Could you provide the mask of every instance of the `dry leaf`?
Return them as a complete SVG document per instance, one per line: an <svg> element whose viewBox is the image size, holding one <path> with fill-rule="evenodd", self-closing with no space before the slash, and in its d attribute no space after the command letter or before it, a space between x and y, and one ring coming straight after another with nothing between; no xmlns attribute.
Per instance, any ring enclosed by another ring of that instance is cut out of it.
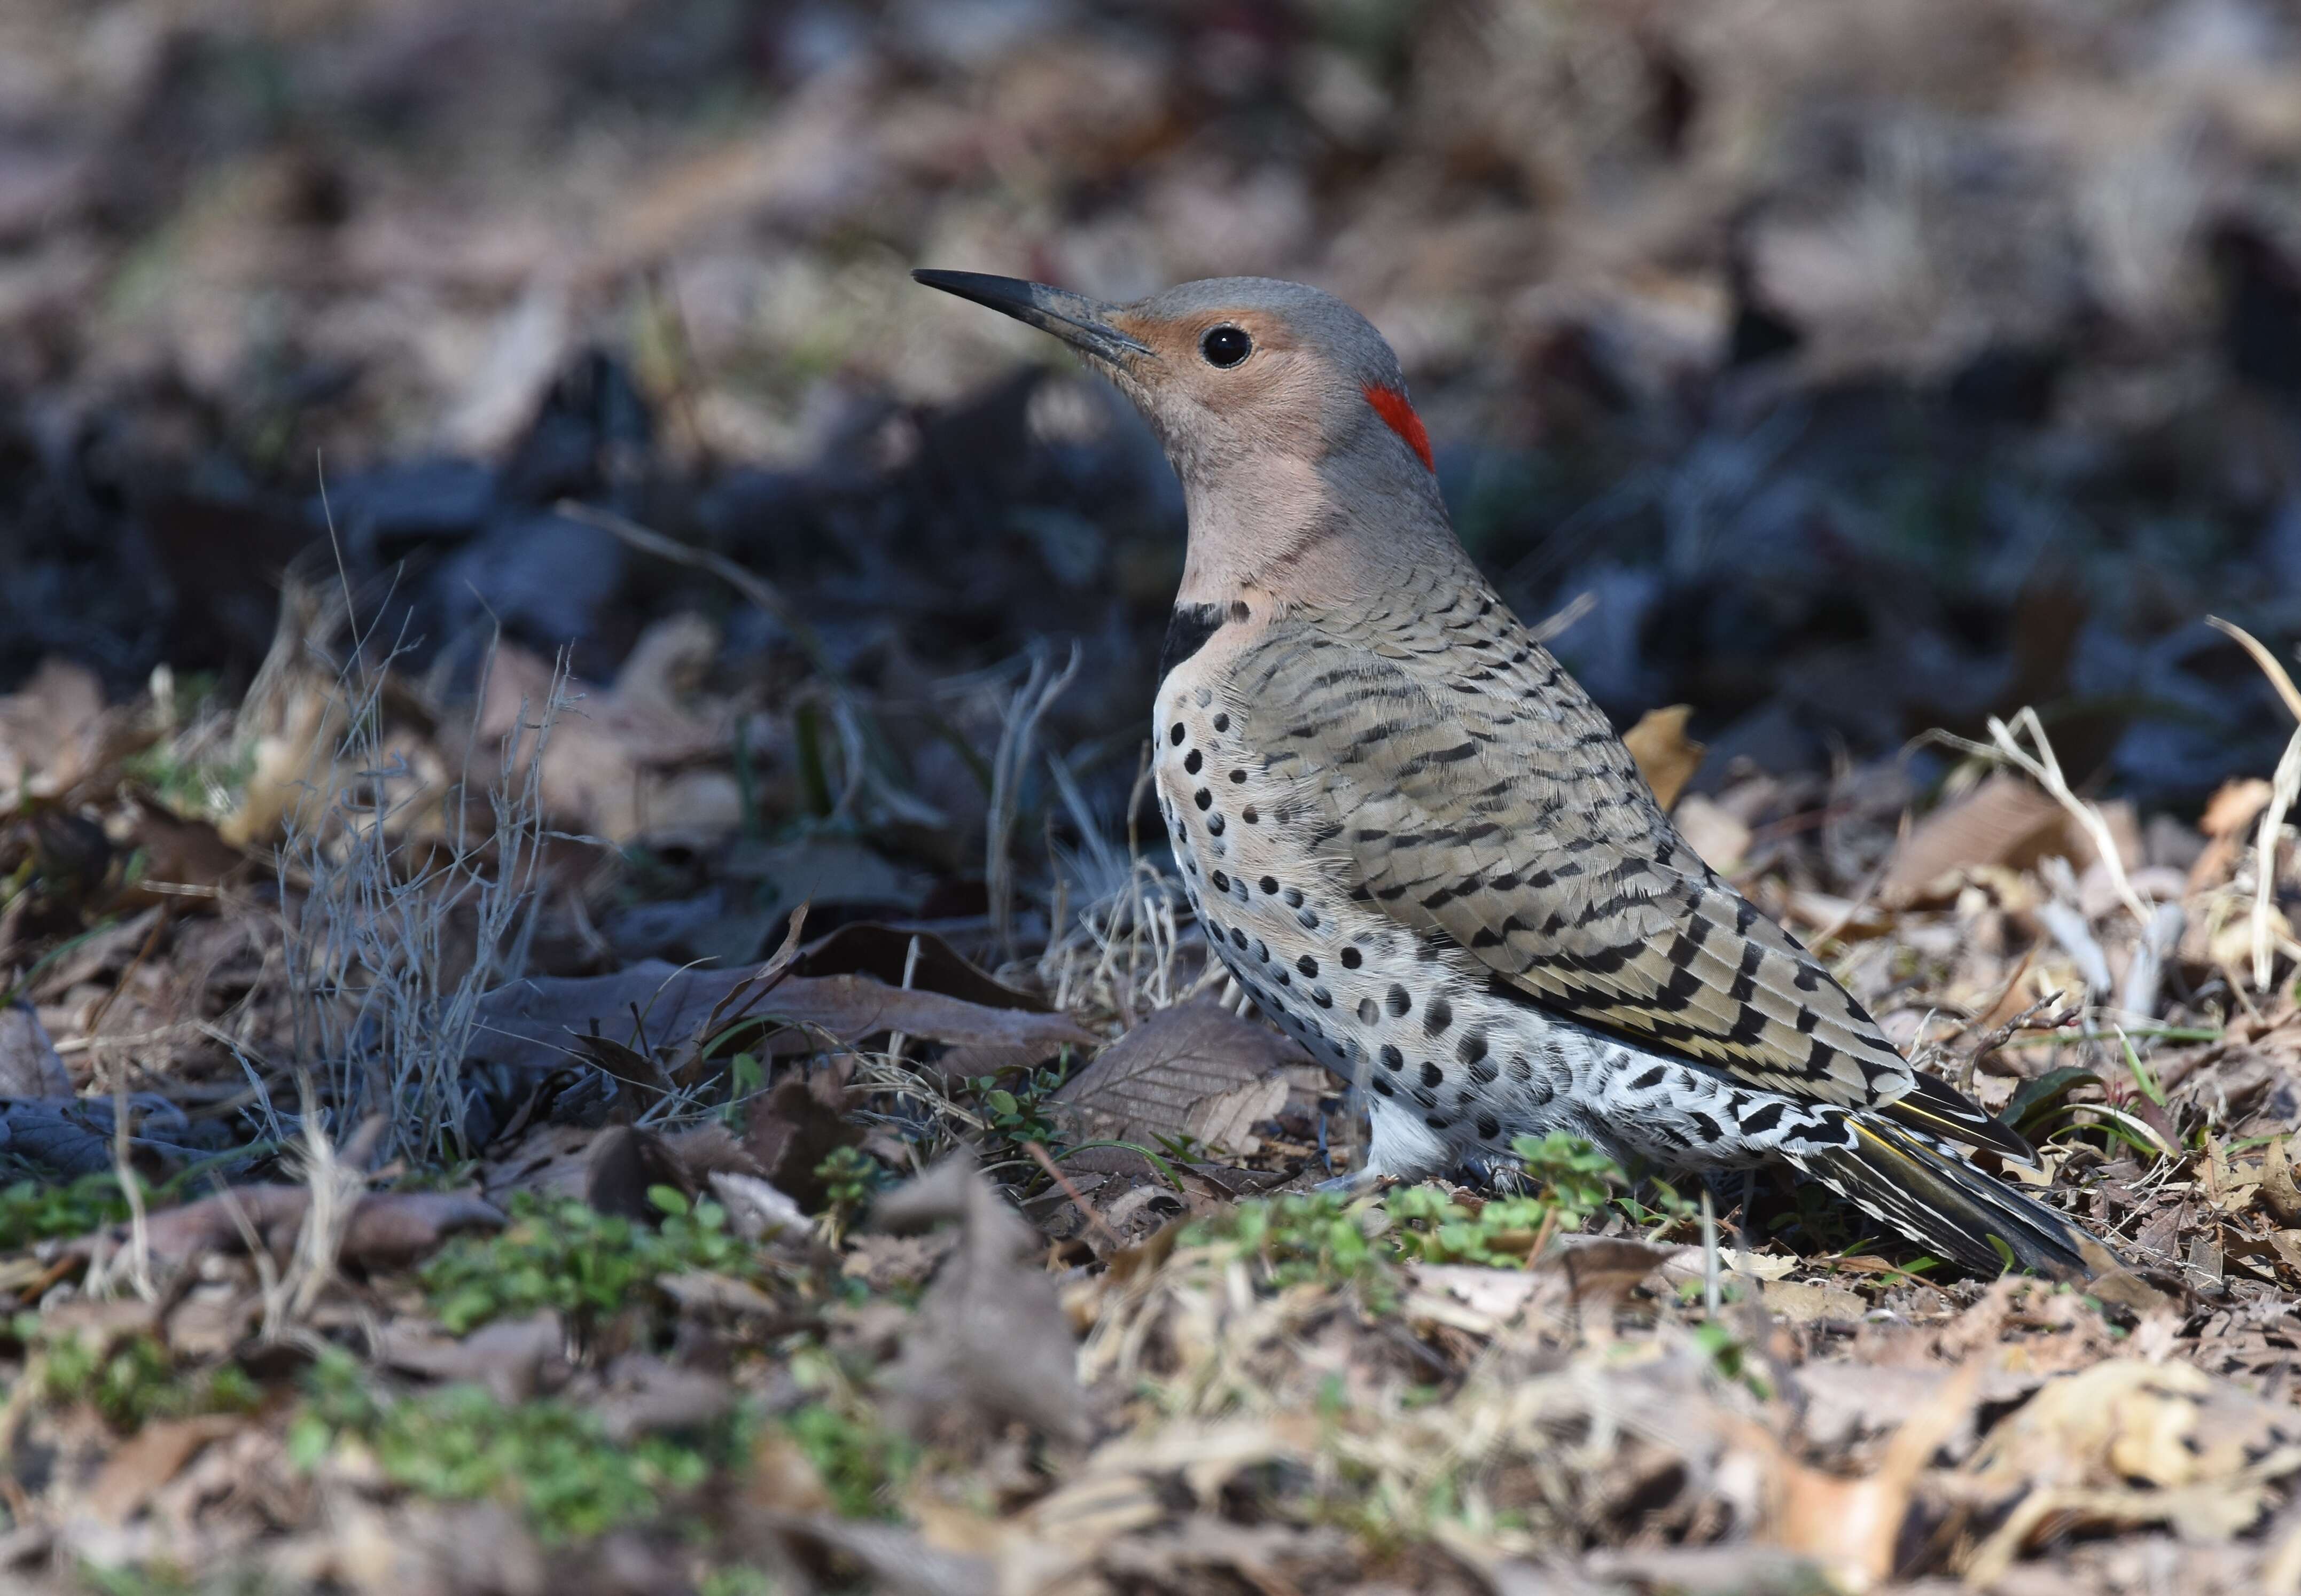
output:
<svg viewBox="0 0 2301 1596"><path fill-rule="evenodd" d="M516 1069L547 1071L564 1065L580 1037L595 1033L630 1049L675 1061L690 1042L707 1031L714 1013L757 973L682 968L650 960L610 976L533 979L509 983L482 999L470 1050L474 1061ZM1067 1046L1092 1046L1099 1039L1066 1015L983 1007L930 991L905 990L858 974L814 978L789 974L759 999L752 1015L776 1023L769 1033L746 1046L757 1055L781 1057L812 1052L896 1032L917 1040L963 1047L1004 1049L1011 1057L1036 1064Z"/></svg>
<svg viewBox="0 0 2301 1596"><path fill-rule="evenodd" d="M1729 873L1744 862L1753 840L1753 829L1716 802L1701 794L1686 794L1672 814L1673 822L1686 841L1707 865L1722 873Z"/></svg>
<svg viewBox="0 0 2301 1596"><path fill-rule="evenodd" d="M0 1098L71 1098L74 1092L70 1073L42 1025L35 1009L27 1002L0 1006Z"/></svg>
<svg viewBox="0 0 2301 1596"><path fill-rule="evenodd" d="M247 1185L149 1216L146 1230L153 1260L164 1266L190 1262L209 1252L237 1254L244 1249L243 1218L269 1253L281 1258L292 1248L310 1200L310 1188L300 1185ZM501 1227L504 1214L476 1196L457 1192L390 1191L367 1194L359 1199L346 1226L339 1254L339 1263L372 1268L401 1268L435 1250L449 1235L468 1229ZM83 1257L93 1251L99 1235L113 1247L126 1243L129 1227L122 1224L71 1243L69 1249Z"/></svg>
<svg viewBox="0 0 2301 1596"><path fill-rule="evenodd" d="M1037 1250L1037 1234L992 1189L966 1157L947 1158L918 1179L882 1199L873 1210L874 1224L897 1229L956 1218L962 1227L961 1245L937 1274L915 1315L888 1385L895 1411L914 1433L958 1430L980 1437L1007 1420L1018 1419L1058 1440L1083 1441L1092 1429L1077 1377L1075 1347L1052 1279L1023 1258Z"/></svg>
<svg viewBox="0 0 2301 1596"><path fill-rule="evenodd" d="M172 1482L204 1445L246 1427L249 1421L237 1415L207 1415L176 1420L149 1420L114 1451L88 1491L88 1509L100 1522L116 1526L129 1522L159 1491Z"/></svg>
<svg viewBox="0 0 2301 1596"><path fill-rule="evenodd" d="M566 1334L556 1313L547 1310L523 1318L492 1322L460 1340L435 1335L398 1324L388 1324L379 1338L377 1359L392 1367L445 1382L470 1382L483 1384L506 1407L562 1386L573 1369L565 1358Z"/></svg>
<svg viewBox="0 0 2301 1596"><path fill-rule="evenodd" d="M766 1096L752 1100L746 1111L744 1146L766 1182L805 1211L820 1209L825 1199L824 1183L816 1172L835 1149L861 1143L864 1129L844 1116L843 1073L831 1069L786 1074Z"/></svg>
<svg viewBox="0 0 2301 1596"><path fill-rule="evenodd" d="M1647 710L1622 739L1663 810L1669 810L1698 768L1707 748L1686 736L1685 728L1693 707L1680 704Z"/></svg>
<svg viewBox="0 0 2301 1596"><path fill-rule="evenodd" d="M1252 1151L1238 1141L1249 1124L1276 1114L1287 1099L1286 1070L1311 1064L1300 1047L1268 1028L1239 1017L1209 999L1160 1010L1113 1043L1055 1093L1054 1099L1075 1120L1080 1140L1117 1140L1150 1145L1191 1135L1213 1143L1225 1132L1234 1151Z"/></svg>
<svg viewBox="0 0 2301 1596"><path fill-rule="evenodd" d="M1896 846L1876 894L1882 902L1904 907L1938 898L1946 878L1970 867L1997 865L2021 868L2049 854L2067 855L2079 868L2091 860L2092 848L2072 835L2065 810L2052 798L2018 777L1996 773L1961 798L1941 806L1920 823Z"/></svg>

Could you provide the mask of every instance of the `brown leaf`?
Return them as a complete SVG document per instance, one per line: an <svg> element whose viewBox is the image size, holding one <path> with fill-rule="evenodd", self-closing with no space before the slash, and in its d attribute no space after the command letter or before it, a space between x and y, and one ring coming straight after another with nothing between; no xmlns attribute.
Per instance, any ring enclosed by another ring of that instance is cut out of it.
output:
<svg viewBox="0 0 2301 1596"><path fill-rule="evenodd" d="M169 1483L205 1445L244 1428L249 1421L237 1415L208 1415L182 1419L149 1421L114 1451L88 1491L88 1508L99 1522L117 1527L133 1518L155 1493Z"/></svg>
<svg viewBox="0 0 2301 1596"><path fill-rule="evenodd" d="M1891 1575L1902 1525L1909 1509L1912 1490L1934 1452L1960 1428L1971 1408L1980 1372L1976 1364L1945 1383L1895 1430L1874 1474L1854 1480L1808 1466L1787 1454L1770 1434L1753 1433L1752 1446L1769 1465L1765 1540L1817 1561L1847 1589L1865 1589Z"/></svg>
<svg viewBox="0 0 2301 1596"><path fill-rule="evenodd" d="M210 1252L238 1254L245 1246L241 1218L270 1255L281 1258L291 1249L311 1199L308 1186L274 1184L234 1187L209 1198L151 1215L146 1227L153 1260L166 1266L180 1265ZM436 1249L449 1235L462 1230L498 1227L506 1222L502 1212L476 1196L456 1192L369 1192L359 1199L345 1229L338 1261L365 1267L400 1268ZM129 1227L122 1224L71 1243L70 1249L86 1257L101 1234L114 1247L128 1241Z"/></svg>
<svg viewBox="0 0 2301 1596"><path fill-rule="evenodd" d="M802 1073L795 1069L784 1075L765 1097L753 1099L747 1109L743 1145L763 1179L810 1213L822 1207L825 1196L824 1183L815 1171L837 1148L855 1146L863 1140L863 1129L845 1117L841 1073L830 1069Z"/></svg>
<svg viewBox="0 0 2301 1596"><path fill-rule="evenodd" d="M656 1132L619 1125L607 1129L593 1144L586 1171L585 1198L595 1210L647 1224L659 1224L665 1214L649 1197L651 1188L668 1187L690 1199L697 1189L684 1167Z"/></svg>
<svg viewBox="0 0 2301 1596"><path fill-rule="evenodd" d="M2286 1144L2283 1141L2272 1140L2265 1149L2260 1167L2261 1195L2264 1204L2280 1224L2288 1227L2301 1226L2301 1185L2297 1185Z"/></svg>
<svg viewBox="0 0 2301 1596"><path fill-rule="evenodd" d="M1680 704L1647 710L1622 739L1661 806L1669 811L1699 767L1707 747L1686 737L1685 728L1693 707Z"/></svg>
<svg viewBox="0 0 2301 1596"><path fill-rule="evenodd" d="M1285 1103L1287 1071L1299 1067L1317 1067L1299 1046L1266 1027L1240 1018L1209 999L1160 1010L1110 1045L1053 1095L1076 1122L1080 1140L1117 1140L1156 1145L1159 1140L1194 1136L1211 1143L1210 1131L1243 1133L1242 1110L1257 1110L1253 1118L1268 1117ZM1234 1143L1236 1151L1253 1150Z"/></svg>
<svg viewBox="0 0 2301 1596"><path fill-rule="evenodd" d="M2219 840L2238 837L2251 830L2257 817L2272 798L2272 786L2267 780L2255 777L2230 780L2215 791L2206 804L2198 827L2208 839Z"/></svg>
<svg viewBox="0 0 2301 1596"><path fill-rule="evenodd" d="M848 973L867 975L891 986L902 987L908 966L913 990L935 992L982 1007L1053 1013L1046 1000L1000 982L932 932L908 930L873 922L854 922L843 925L808 947L793 965L793 973L812 978ZM910 950L915 942L918 950L913 964Z"/></svg>
<svg viewBox="0 0 2301 1596"><path fill-rule="evenodd" d="M371 1269L406 1268L437 1249L450 1235L464 1230L501 1228L506 1216L481 1198L466 1192L389 1191L364 1196L354 1210L339 1249L339 1261Z"/></svg>
<svg viewBox="0 0 2301 1596"><path fill-rule="evenodd" d="M566 1337L556 1314L547 1310L524 1318L493 1322L460 1340L423 1333L397 1323L386 1324L379 1339L377 1358L389 1366L444 1382L469 1382L483 1384L506 1407L563 1385L573 1369L565 1358Z"/></svg>
<svg viewBox="0 0 2301 1596"><path fill-rule="evenodd" d="M1806 1282L1783 1281L1763 1283L1760 1297L1769 1315L1793 1324L1830 1322L1858 1324L1868 1312L1868 1304L1858 1294L1841 1287Z"/></svg>
<svg viewBox="0 0 2301 1596"><path fill-rule="evenodd" d="M480 1063L543 1072L561 1066L580 1036L592 1032L666 1060L707 1035L713 1011L757 977L756 972L699 970L650 960L611 976L532 979L507 984L481 999L470 1053ZM1066 1015L987 1007L933 992L900 990L861 974L812 978L790 974L757 1004L754 1015L775 1022L769 1033L746 1046L757 1056L792 1056L899 1032L920 1041L1008 1048L1038 1062L1067 1045L1092 1046L1099 1039Z"/></svg>
<svg viewBox="0 0 2301 1596"><path fill-rule="evenodd" d="M586 1398L585 1408L600 1420L612 1441L626 1445L644 1435L702 1427L724 1416L733 1406L735 1391L725 1380L699 1370L677 1366L646 1353L626 1353L607 1369L601 1391Z"/></svg>
<svg viewBox="0 0 2301 1596"><path fill-rule="evenodd" d="M2069 855L2079 868L2091 860L2092 849L2071 840L2067 815L2054 799L2019 778L2001 773L1991 775L1970 792L1932 812L1896 845L1877 894L1881 901L1900 907L1928 900L1955 871L1986 865L2023 867L2049 854Z"/></svg>
<svg viewBox="0 0 2301 1596"><path fill-rule="evenodd" d="M119 901L126 907L166 906L183 913L214 908L220 890L245 880L254 873L249 856L225 840L213 823L203 819L180 817L142 792L130 794L135 815L128 846L143 856L141 874L122 891Z"/></svg>
<svg viewBox="0 0 2301 1596"><path fill-rule="evenodd" d="M71 1076L29 1003L0 1006L0 1098L69 1098L74 1094Z"/></svg>
<svg viewBox="0 0 2301 1596"><path fill-rule="evenodd" d="M119 760L152 740L130 710L106 708L101 681L87 667L52 657L43 662L28 682L14 694L0 697L0 815L14 812L24 800L62 799L109 770Z"/></svg>
<svg viewBox="0 0 2301 1596"><path fill-rule="evenodd" d="M962 1226L961 1246L935 1277L913 1319L889 1385L894 1413L915 1433L985 1435L1008 1420L1020 1420L1057 1439L1083 1441L1092 1429L1077 1377L1075 1347L1052 1279L1022 1258L1036 1250L1037 1236L963 1155L946 1159L923 1176L880 1200L874 1212L874 1223L900 1228L955 1217Z"/></svg>

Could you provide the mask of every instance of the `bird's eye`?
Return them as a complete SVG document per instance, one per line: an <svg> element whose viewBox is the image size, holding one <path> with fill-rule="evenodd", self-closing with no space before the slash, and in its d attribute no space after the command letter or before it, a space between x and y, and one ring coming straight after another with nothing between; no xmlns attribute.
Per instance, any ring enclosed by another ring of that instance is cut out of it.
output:
<svg viewBox="0 0 2301 1596"><path fill-rule="evenodd" d="M1224 324L1212 328L1202 336L1201 353L1209 363L1218 368L1230 368L1243 362L1252 350L1252 340L1247 332L1235 325Z"/></svg>

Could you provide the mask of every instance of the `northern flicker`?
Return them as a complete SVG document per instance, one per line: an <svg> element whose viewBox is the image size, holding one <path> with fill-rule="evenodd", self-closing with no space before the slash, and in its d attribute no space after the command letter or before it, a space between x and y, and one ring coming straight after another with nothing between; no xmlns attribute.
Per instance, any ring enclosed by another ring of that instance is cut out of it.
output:
<svg viewBox="0 0 2301 1596"><path fill-rule="evenodd" d="M1672 827L1604 715L1482 578L1452 531L1426 435L1389 345L1357 311L1313 288L1260 278L1193 281L1124 307L1017 279L921 270L916 279L1043 329L1075 348L1134 402L1161 440L1185 490L1189 547L1154 697L1155 785L1185 889L1209 940L1264 1013L1363 1090L1372 1116L1367 1176L1501 1172L1517 1135L1567 1130L1624 1160L1684 1172L1789 1164L1904 1235L1971 1266L2083 1274L2100 1247L2054 1209L1967 1163L1959 1145L2030 1162L2026 1143L1944 1082L1916 1071L1820 962L1707 867Z"/></svg>

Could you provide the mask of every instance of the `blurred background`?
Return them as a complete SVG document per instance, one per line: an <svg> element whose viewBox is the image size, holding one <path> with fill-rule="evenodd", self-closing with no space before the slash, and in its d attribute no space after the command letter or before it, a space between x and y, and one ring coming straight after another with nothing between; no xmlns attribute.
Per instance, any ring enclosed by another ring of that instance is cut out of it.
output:
<svg viewBox="0 0 2301 1596"><path fill-rule="evenodd" d="M1584 601L1557 647L1618 721L1679 702L1712 750L1696 786L1745 770L1821 773L1895 755L1914 734L2037 705L2073 779L2188 811L2226 776L2273 765L2286 728L2262 674L2201 617L2223 613L2284 649L2301 629L2301 13L2261 0L1192 0L1138 6L1087 0L13 0L0 11L0 691L54 656L88 665L117 699L168 665L180 687L237 700L273 641L283 573L333 540L363 614L443 703L469 696L495 634L603 684L675 618L680 683L761 694L823 669L932 720L975 672L1018 684L1033 650L1084 660L1047 727L1101 813L1124 802L1182 546L1179 500L1156 449L1110 393L1027 330L908 283L916 263L1027 275L1121 300L1199 275L1307 279L1356 303L1400 349L1464 539L1530 620ZM764 577L789 604L781 621L724 580L554 508L576 499ZM744 800L785 815L807 806L803 750L780 789L772 749ZM963 775L958 756L905 778L932 799Z"/></svg>

